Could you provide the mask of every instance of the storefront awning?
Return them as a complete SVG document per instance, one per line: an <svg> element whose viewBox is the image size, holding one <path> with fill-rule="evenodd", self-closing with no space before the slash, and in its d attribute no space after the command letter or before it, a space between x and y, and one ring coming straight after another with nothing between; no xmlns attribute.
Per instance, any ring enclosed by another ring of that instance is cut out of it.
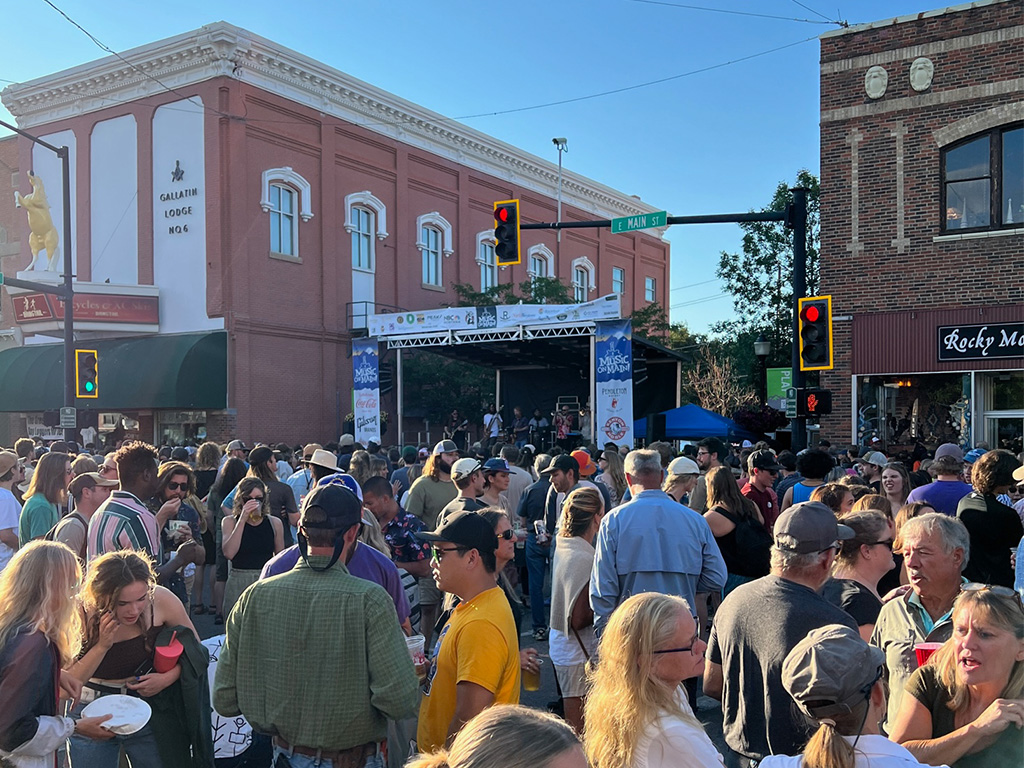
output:
<svg viewBox="0 0 1024 768"><path fill-rule="evenodd" d="M97 380L99 396L95 399L79 399L75 405L82 409L116 411L143 409L199 409L218 410L226 407L227 379L227 348L225 331L209 333L149 336L126 339L89 340L76 343L76 347L97 350L99 359ZM58 409L63 403L63 344L26 346L0 351L0 412L34 412Z"/></svg>

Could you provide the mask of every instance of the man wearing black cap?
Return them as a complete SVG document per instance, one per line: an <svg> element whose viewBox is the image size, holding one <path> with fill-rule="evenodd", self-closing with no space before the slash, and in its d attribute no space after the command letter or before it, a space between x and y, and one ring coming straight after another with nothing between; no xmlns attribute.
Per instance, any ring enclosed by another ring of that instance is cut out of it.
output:
<svg viewBox="0 0 1024 768"><path fill-rule="evenodd" d="M438 637L420 706L417 745L420 752L429 753L448 745L466 722L491 704L519 704L520 660L515 624L507 598L495 582L497 539L493 527L475 512L465 511L452 515L432 533L417 534L433 546L432 566L435 582L440 590L454 594L461 599Z"/></svg>
<svg viewBox="0 0 1024 768"><path fill-rule="evenodd" d="M770 531L779 513L778 497L773 489L773 485L782 467L777 461L774 453L770 450L765 449L752 452L748 458L749 481L743 486L740 493L756 503L761 512L765 527Z"/></svg>
<svg viewBox="0 0 1024 768"><path fill-rule="evenodd" d="M417 680L391 599L380 586L351 575L342 563L356 543L361 519L361 504L355 494L340 484L315 488L303 502L299 529L302 558L291 572L255 583L243 593L227 621L225 642L220 654L214 689L214 707L222 716L244 715L255 730L273 735L275 765L310 766L329 760L332 766L360 768L379 752L389 718L399 720L415 714Z"/></svg>
<svg viewBox="0 0 1024 768"><path fill-rule="evenodd" d="M742 767L771 754L784 755L798 754L810 735L804 718L793 714L791 697L782 684L781 667L788 653L812 630L830 624L842 624L857 632L857 623L845 612L829 603L817 593L829 577L839 542L854 537L854 530L838 523L831 509L820 502L805 502L791 506L775 522L770 575L739 586L726 597L717 612L708 645L703 684L704 694L722 700L724 738Z"/></svg>

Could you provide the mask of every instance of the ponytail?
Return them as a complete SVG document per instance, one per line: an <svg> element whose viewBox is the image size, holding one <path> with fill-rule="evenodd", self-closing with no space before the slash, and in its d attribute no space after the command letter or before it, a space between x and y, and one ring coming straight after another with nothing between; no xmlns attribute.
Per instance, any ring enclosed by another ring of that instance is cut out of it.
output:
<svg viewBox="0 0 1024 768"><path fill-rule="evenodd" d="M823 719L818 729L807 744L803 754L803 768L854 768L855 760L854 748L838 731L834 720Z"/></svg>

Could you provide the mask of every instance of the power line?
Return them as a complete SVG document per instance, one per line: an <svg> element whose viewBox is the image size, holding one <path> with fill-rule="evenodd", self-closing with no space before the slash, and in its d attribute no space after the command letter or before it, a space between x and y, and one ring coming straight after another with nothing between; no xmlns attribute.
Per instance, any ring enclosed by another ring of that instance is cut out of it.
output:
<svg viewBox="0 0 1024 768"><path fill-rule="evenodd" d="M831 23L833 21L826 16L815 9L796 0L792 0L795 4L802 8L811 12L823 19Z"/></svg>
<svg viewBox="0 0 1024 768"><path fill-rule="evenodd" d="M691 10L760 18L815 24L836 24L840 23L830 20L821 21L809 19L805 19L726 9L698 6L668 2L661 0L632 0L633 2ZM816 13L813 9L807 8Z"/></svg>
<svg viewBox="0 0 1024 768"><path fill-rule="evenodd" d="M680 286L675 288L671 288L669 292L675 291L684 290L707 284L711 283L718 282L719 278L708 280L684 286Z"/></svg>
<svg viewBox="0 0 1024 768"><path fill-rule="evenodd" d="M725 292L721 293L712 295L693 300L670 305L669 309L675 309L693 306L713 301L729 295Z"/></svg>

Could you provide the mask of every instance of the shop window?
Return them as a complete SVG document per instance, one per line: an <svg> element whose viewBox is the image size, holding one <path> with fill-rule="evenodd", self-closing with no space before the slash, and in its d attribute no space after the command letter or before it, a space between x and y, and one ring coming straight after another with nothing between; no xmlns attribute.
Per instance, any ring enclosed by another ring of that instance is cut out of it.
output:
<svg viewBox="0 0 1024 768"><path fill-rule="evenodd" d="M645 301L652 303L656 301L656 279L652 277L645 277Z"/></svg>
<svg viewBox="0 0 1024 768"><path fill-rule="evenodd" d="M943 150L941 157L943 227L944 231L997 229L1021 226L1024 221L1024 127L1001 127L968 139Z"/></svg>
<svg viewBox="0 0 1024 768"><path fill-rule="evenodd" d="M903 451L911 453L918 441L931 450L945 442L967 445L972 439L971 408L971 378L969 374L952 373L948 374L922 374L895 376L857 376L857 443L863 447L873 446L895 455Z"/></svg>
<svg viewBox="0 0 1024 768"><path fill-rule="evenodd" d="M621 295L625 295L625 270L618 267L612 267L612 292Z"/></svg>

